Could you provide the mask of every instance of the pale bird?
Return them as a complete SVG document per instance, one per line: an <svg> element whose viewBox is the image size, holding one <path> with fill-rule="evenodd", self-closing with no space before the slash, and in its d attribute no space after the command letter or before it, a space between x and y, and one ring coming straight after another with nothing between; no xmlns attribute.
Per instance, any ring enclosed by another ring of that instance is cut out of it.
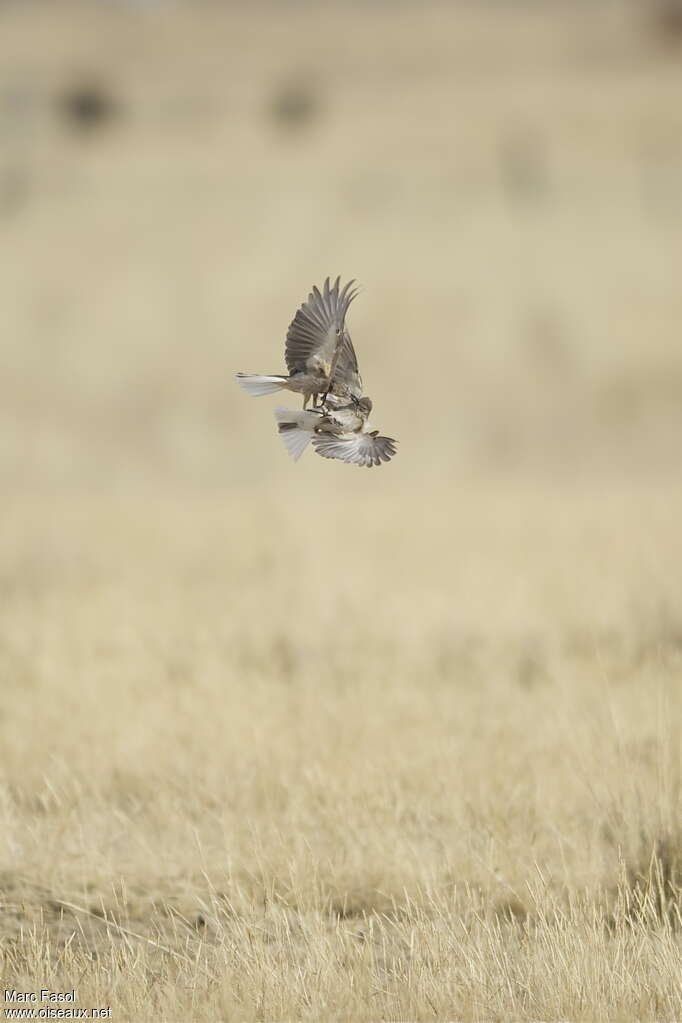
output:
<svg viewBox="0 0 682 1023"><path fill-rule="evenodd" d="M279 431L290 454L297 461L311 442L317 454L325 458L338 459L361 466L370 467L389 461L396 452L395 440L378 434L368 423L373 401L362 395L362 384L355 351L345 324L345 314L357 291L352 289L353 280L340 289L340 277L331 287L327 277L322 291L314 287L307 301L297 312L287 332L285 355L290 376L264 376L237 374L238 383L249 393L258 396L284 389L303 394L303 411L276 408L275 413ZM306 409L311 396L314 408Z"/></svg>
<svg viewBox="0 0 682 1023"><path fill-rule="evenodd" d="M317 454L325 458L338 459L361 466L370 467L389 461L396 451L393 438L378 435L378 431L371 429L368 418L373 406L370 397L361 397L344 406L322 410L295 411L279 407L274 411L279 431L290 454L297 462L311 441Z"/></svg>
<svg viewBox="0 0 682 1023"><path fill-rule="evenodd" d="M336 375L339 379L338 388L335 392L339 398L361 397L362 385L357 369L357 362L350 336L345 327L345 317L350 304L357 294L352 280L341 289L338 276L332 287L328 277L321 291L315 286L306 301L298 310L287 331L284 357L290 375L262 375L237 373L237 381L252 396L266 395L283 389L302 394L304 410L312 396L315 406L320 395L327 396Z"/></svg>

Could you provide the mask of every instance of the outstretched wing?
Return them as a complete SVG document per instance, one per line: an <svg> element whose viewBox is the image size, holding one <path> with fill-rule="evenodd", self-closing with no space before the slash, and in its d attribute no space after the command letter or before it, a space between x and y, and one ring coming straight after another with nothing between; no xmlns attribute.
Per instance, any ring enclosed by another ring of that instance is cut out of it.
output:
<svg viewBox="0 0 682 1023"><path fill-rule="evenodd" d="M362 395L362 382L359 372L357 358L350 336L345 329L338 356L330 390L334 394L338 394L343 397L352 396L359 399Z"/></svg>
<svg viewBox="0 0 682 1023"><path fill-rule="evenodd" d="M321 291L315 286L306 301L298 310L287 332L285 351L286 363L290 374L298 372L321 372L325 377L329 374L337 347L345 341L344 322L348 307L358 292L352 288L354 281L348 282L341 290L339 276L331 287L328 277Z"/></svg>
<svg viewBox="0 0 682 1023"><path fill-rule="evenodd" d="M391 438L378 435L378 430L371 433L356 433L337 435L326 433L316 434L313 438L313 444L317 453L323 457L333 459L338 459L361 466L370 467L389 461L396 452L395 441Z"/></svg>

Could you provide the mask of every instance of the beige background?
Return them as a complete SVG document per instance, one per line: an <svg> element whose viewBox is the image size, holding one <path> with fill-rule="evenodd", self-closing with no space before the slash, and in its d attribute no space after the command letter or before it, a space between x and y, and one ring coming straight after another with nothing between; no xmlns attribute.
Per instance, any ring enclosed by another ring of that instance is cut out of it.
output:
<svg viewBox="0 0 682 1023"><path fill-rule="evenodd" d="M682 397L679 266L682 254L682 73L677 49L656 31L652 14L627 4L279 5L278 4L5 4L0 42L3 389L0 470L6 488L136 486L249 488L264 475L280 486L357 486L356 474L308 457L295 470L284 457L270 420L273 398L251 403L232 383L235 370L278 372L287 324L312 284L339 272L364 286L349 321L378 426L401 441L400 457L373 487L452 480L462 471L669 475L677 470ZM64 112L65 95L93 86L115 105L116 115L82 131Z"/></svg>
<svg viewBox="0 0 682 1023"><path fill-rule="evenodd" d="M78 1007L111 1006L113 1020L681 1019L682 851L682 492L679 481L682 410L682 51L673 3L281 4L62 3L0 2L0 970L5 988L77 990ZM286 325L313 283L340 272L364 286L348 317L377 426L400 442L395 460L370 473L313 455L292 464L274 429L273 398L251 399L234 384L235 371L281 372Z"/></svg>

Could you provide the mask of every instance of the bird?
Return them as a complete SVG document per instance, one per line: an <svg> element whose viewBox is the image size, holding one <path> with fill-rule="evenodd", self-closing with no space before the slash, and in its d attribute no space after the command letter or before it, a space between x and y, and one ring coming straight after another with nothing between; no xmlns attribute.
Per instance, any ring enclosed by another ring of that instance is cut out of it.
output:
<svg viewBox="0 0 682 1023"><path fill-rule="evenodd" d="M369 468L389 461L396 452L394 439L379 435L377 430L371 430L368 419L373 407L371 399L365 396L340 406L298 411L278 407L275 411L275 417L286 448L297 462L311 441L317 454L325 458L341 460Z"/></svg>
<svg viewBox="0 0 682 1023"><path fill-rule="evenodd" d="M358 373L357 360L350 336L345 326L345 319L349 306L358 293L353 279L341 289L339 276L332 286L328 276L321 290L314 286L307 299L297 311L287 331L285 349L285 359L289 375L265 375L236 373L237 381L247 393L257 397L285 389L302 395L304 410L311 398L315 407L321 394L326 399L332 389L337 400L362 397L362 382Z"/></svg>
<svg viewBox="0 0 682 1023"><path fill-rule="evenodd" d="M296 462L312 442L316 454L329 459L337 459L368 468L389 461L396 453L396 440L381 435L370 427L369 416L373 408L372 400L364 394L356 355L345 321L348 308L358 292L353 279L341 288L339 276L332 285L328 276L321 289L314 285L305 303L297 311L287 331L285 357L289 375L264 376L240 373L236 374L239 384L249 393L258 396L286 389L303 395L303 409L298 411L277 406L275 416L285 446ZM312 397L313 408L306 407Z"/></svg>

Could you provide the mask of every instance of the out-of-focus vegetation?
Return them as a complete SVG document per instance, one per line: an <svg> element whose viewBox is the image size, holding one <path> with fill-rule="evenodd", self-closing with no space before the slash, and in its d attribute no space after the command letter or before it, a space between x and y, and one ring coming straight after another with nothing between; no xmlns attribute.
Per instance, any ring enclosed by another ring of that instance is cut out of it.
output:
<svg viewBox="0 0 682 1023"><path fill-rule="evenodd" d="M335 273L357 277L366 290L353 308L350 324L381 428L403 440L405 456L391 468L392 486L423 477L452 479L461 471L668 475L677 471L682 410L682 365L679 348L682 199L681 65L679 52L665 34L669 5L581 4L369 5L351 9L331 5L28 5L4 6L0 39L0 191L4 392L0 449L1 478L7 486L251 486L263 475L280 487L292 478L265 403L250 403L232 384L235 369L277 372L287 323L313 283ZM352 476L308 457L296 471L296 485L317 487L321 474L347 482Z"/></svg>
<svg viewBox="0 0 682 1023"><path fill-rule="evenodd" d="M6 990L76 989L79 1007L112 1007L113 1019L669 1019L680 1018L682 553L679 441L681 424L682 66L673 5L580 4L110 4L0 5L0 306L2 310L0 432L0 964ZM275 433L271 399L250 400L233 382L234 371L280 372L287 323L312 284L340 272L365 286L348 319L378 427L401 442L395 460L370 473L308 455L294 466Z"/></svg>

